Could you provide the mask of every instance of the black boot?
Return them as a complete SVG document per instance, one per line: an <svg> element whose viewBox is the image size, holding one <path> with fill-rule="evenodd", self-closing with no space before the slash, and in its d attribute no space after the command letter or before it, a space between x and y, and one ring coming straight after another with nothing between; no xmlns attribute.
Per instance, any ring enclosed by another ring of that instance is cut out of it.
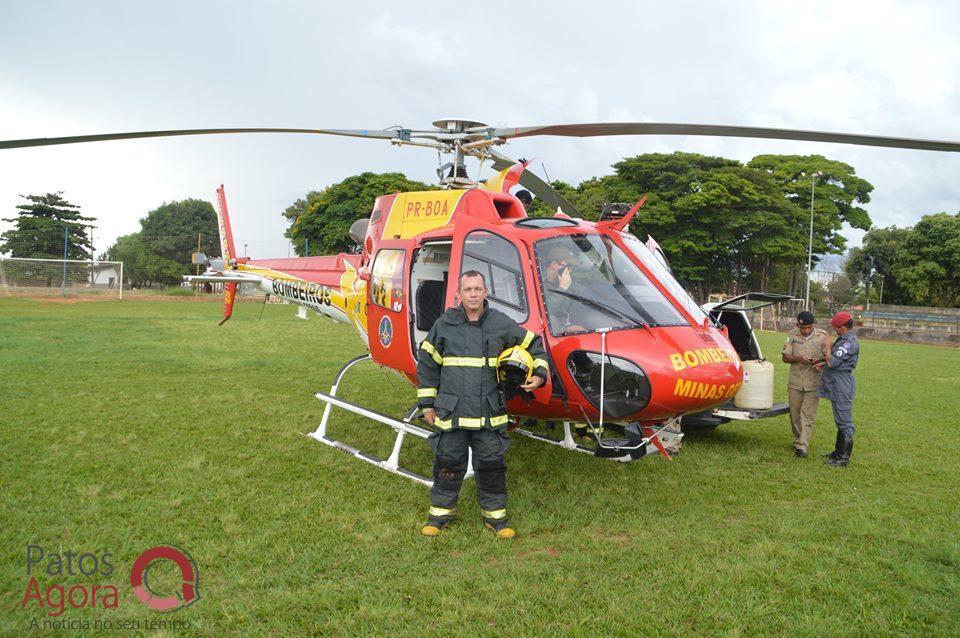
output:
<svg viewBox="0 0 960 638"><path fill-rule="evenodd" d="M853 437L844 440L844 447L841 455L827 462L828 465L836 467L843 467L848 466L853 446Z"/></svg>
<svg viewBox="0 0 960 638"><path fill-rule="evenodd" d="M836 437L835 444L835 449L829 453L822 456L828 460L832 460L840 457L842 454L844 443L844 439L842 435L838 429Z"/></svg>

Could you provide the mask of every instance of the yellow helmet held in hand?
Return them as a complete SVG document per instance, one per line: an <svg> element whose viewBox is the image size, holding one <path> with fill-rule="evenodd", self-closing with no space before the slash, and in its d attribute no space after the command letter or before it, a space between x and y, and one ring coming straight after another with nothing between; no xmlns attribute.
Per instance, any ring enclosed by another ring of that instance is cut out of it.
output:
<svg viewBox="0 0 960 638"><path fill-rule="evenodd" d="M508 384L522 385L530 381L534 368L534 359L528 351L518 346L514 346L503 351L498 358L498 381Z"/></svg>

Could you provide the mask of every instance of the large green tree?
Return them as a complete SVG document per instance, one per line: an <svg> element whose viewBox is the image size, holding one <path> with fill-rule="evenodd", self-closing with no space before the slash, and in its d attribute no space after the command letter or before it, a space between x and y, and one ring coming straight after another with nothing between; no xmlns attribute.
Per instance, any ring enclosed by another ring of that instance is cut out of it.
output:
<svg viewBox="0 0 960 638"><path fill-rule="evenodd" d="M0 235L0 253L9 253L11 257L34 258L63 258L66 242L66 258L73 260L87 260L92 258L92 246L88 234L89 222L96 218L83 216L80 212L80 207L65 200L62 192L20 196L28 202L17 206L18 216L14 218L4 218L3 221L15 223L15 227Z"/></svg>
<svg viewBox="0 0 960 638"><path fill-rule="evenodd" d="M759 156L745 166L735 160L680 152L668 154L648 154L625 159L614 165L615 174L586 180L576 187L560 183L554 186L589 218L595 218L604 202L633 202L644 192L649 200L632 225L634 233L654 235L670 258L676 272L701 298L713 290L734 292L746 288L784 291L796 295L802 287L802 272L806 265L810 208L810 176L818 173L814 207L814 253L842 253L846 242L839 232L845 222L859 228L869 228L870 218L860 204L868 202L872 185L857 177L851 166L819 156Z"/></svg>
<svg viewBox="0 0 960 638"><path fill-rule="evenodd" d="M817 254L843 254L846 248L846 240L840 233L844 223L861 230L869 230L871 223L869 215L861 205L869 202L873 186L867 181L857 176L854 168L847 164L818 155L761 155L754 158L748 163L749 167L768 172L780 185L785 197L806 213L801 227L806 230L808 244L811 208L811 194L813 198L813 236L812 247L815 265ZM806 267L806 249L801 259L795 261L790 271L789 293L798 294Z"/></svg>
<svg viewBox="0 0 960 638"><path fill-rule="evenodd" d="M281 213L283 217L287 219L288 224L292 224L302 215L306 212L308 206L314 199L320 195L320 191L310 190L304 198L298 198L294 203L289 206Z"/></svg>
<svg viewBox="0 0 960 638"><path fill-rule="evenodd" d="M106 259L124 262L124 278L127 284L134 287L173 286L180 284L182 276L194 271L191 255L198 248L209 257L217 257L221 255L217 217L211 202L192 198L162 204L149 212L140 220L141 231L120 237L106 252Z"/></svg>
<svg viewBox="0 0 960 638"><path fill-rule="evenodd" d="M783 194L781 186L769 172L744 166L735 160L679 152L670 154L647 154L625 159L614 165L615 174L587 180L575 188L557 183L558 190L583 212L594 219L604 201L633 202L644 192L649 196L647 202L630 227L639 236L654 235L669 257L676 274L702 298L715 289L768 288L778 266L798 260L806 251L799 228L802 211Z"/></svg>
<svg viewBox="0 0 960 638"><path fill-rule="evenodd" d="M187 265L162 256L153 250L154 245L144 240L140 232L118 237L115 244L108 249L106 256L107 260L123 262L125 284L137 288L160 286L176 286L182 281L182 277L190 272Z"/></svg>
<svg viewBox="0 0 960 638"><path fill-rule="evenodd" d="M894 271L902 288L909 293L916 304L949 307L960 305L960 214L939 213L925 216L916 224L898 251Z"/></svg>
<svg viewBox="0 0 960 638"><path fill-rule="evenodd" d="M348 178L321 191L308 193L307 198L295 201L283 214L291 223L285 235L292 240L297 255L323 255L356 250L355 244L349 237L348 232L351 224L358 219L370 216L376 197L393 193L432 189L426 184L412 180L400 173L388 173L380 174L366 172Z"/></svg>
<svg viewBox="0 0 960 638"><path fill-rule="evenodd" d="M147 213L140 221L141 225L140 236L153 253L186 266L191 263L191 253L197 250L198 239L200 243L200 250L208 256L220 257L219 231L216 212L209 201L189 198L163 204Z"/></svg>
<svg viewBox="0 0 960 638"><path fill-rule="evenodd" d="M871 228L864 236L861 247L852 248L845 264L845 269L848 276L864 288L864 293L868 293L871 300L875 302L881 301L892 304L913 304L913 297L902 288L895 272L898 251L903 247L905 241L913 232L911 228L900 228L892 226ZM883 297L879 298L882 291Z"/></svg>
<svg viewBox="0 0 960 638"><path fill-rule="evenodd" d="M803 156L793 155L760 155L750 161L747 166L769 172L781 186L785 195L809 214L810 209L811 191L814 191L814 251L819 254L828 253L842 254L846 246L845 239L838 233L844 222L857 229L870 230L871 220L866 210L858 205L869 203L873 185L856 175L854 168L847 164L818 155Z"/></svg>

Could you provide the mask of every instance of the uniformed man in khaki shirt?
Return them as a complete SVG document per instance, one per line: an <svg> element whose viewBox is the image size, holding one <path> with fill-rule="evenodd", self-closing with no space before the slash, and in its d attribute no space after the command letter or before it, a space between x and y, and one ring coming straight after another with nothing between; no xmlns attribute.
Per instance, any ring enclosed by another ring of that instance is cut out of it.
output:
<svg viewBox="0 0 960 638"><path fill-rule="evenodd" d="M824 330L814 327L815 320L813 314L807 311L803 311L798 314L796 328L790 331L782 351L782 360L790 365L788 388L790 415L794 439L795 456L802 458L807 457L807 451L817 413L819 399L817 390L821 374L814 365L826 359L828 351L827 334Z"/></svg>

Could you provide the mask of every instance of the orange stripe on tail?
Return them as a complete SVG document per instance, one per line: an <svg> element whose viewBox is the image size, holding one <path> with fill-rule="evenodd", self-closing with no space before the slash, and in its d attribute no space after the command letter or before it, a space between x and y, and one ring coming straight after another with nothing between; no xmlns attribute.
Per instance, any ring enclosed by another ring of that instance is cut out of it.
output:
<svg viewBox="0 0 960 638"><path fill-rule="evenodd" d="M235 250L225 194L224 186L222 185L216 190L217 194L218 210L218 222L222 255L227 264L238 257Z"/></svg>
<svg viewBox="0 0 960 638"><path fill-rule="evenodd" d="M218 325L222 325L231 318L236 294L237 284L236 282L230 282L225 284L224 291L225 294L224 299L224 317Z"/></svg>

